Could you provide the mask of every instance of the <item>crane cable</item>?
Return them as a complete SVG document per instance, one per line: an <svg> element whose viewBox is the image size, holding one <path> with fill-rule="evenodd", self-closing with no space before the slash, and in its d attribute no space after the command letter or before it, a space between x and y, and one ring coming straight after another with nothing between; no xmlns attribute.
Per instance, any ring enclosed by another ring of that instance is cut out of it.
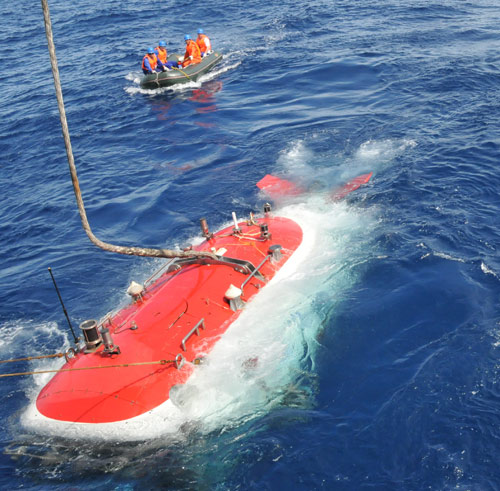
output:
<svg viewBox="0 0 500 491"><path fill-rule="evenodd" d="M46 35L51 63L55 89L57 98L64 141L75 195L83 227L91 242L103 249L112 252L128 255L155 257L172 258L177 257L181 258L192 257L209 257L213 259L217 259L216 255L207 251L177 251L165 249L155 249L139 247L132 247L109 244L100 240L93 234L88 221L82 197L72 150L65 110L54 43L52 31L48 0L41 0L44 17Z"/></svg>

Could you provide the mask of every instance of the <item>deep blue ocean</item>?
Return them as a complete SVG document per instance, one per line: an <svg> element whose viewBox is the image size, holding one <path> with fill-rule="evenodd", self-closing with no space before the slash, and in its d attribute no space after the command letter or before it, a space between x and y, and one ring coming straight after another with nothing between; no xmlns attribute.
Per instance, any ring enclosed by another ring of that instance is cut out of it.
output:
<svg viewBox="0 0 500 491"><path fill-rule="evenodd" d="M107 441L72 441L24 427L20 418L49 377L40 375L1 378L1 489L358 490L500 490L500 6L497 0L282 1L278 2L221 0L210 5L182 1L50 0L52 23L72 144L90 224L98 238L112 243L156 247L183 247L199 235L199 217L206 217L213 231L230 222L232 210L243 218L269 200L255 185L267 173L287 178L309 189L299 199L272 202L275 211L307 222L316 246L285 285L260 299L237 329L209 377L191 394L184 424L173 433L158 427L158 438L130 443L125 433ZM72 339L47 269L52 268L74 327L87 318L99 318L125 301L129 281L144 281L163 261L114 255L92 246L81 226L66 160L40 3L20 4L1 1L0 190L0 252L1 256L0 359L52 354L68 348ZM140 90L140 63L147 47L165 38L170 52L182 52L184 33L194 35L201 26L225 60L200 81L172 90ZM329 191L356 175L372 171L372 181L337 204L324 199ZM1 365L1 373L58 368L60 361L41 360ZM250 356L260 360L255 374L241 374L241 361Z"/></svg>

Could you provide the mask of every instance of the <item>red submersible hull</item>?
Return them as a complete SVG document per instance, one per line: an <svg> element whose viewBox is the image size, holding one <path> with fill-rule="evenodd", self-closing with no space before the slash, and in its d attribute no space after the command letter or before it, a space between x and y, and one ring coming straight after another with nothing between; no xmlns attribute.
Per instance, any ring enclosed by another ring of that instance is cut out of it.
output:
<svg viewBox="0 0 500 491"><path fill-rule="evenodd" d="M233 213L234 225L214 234L210 233L204 219L201 226L206 239L194 250L214 252L214 257L178 258L169 261L143 285L132 283L128 291L133 299L129 305L99 321L85 321L81 326L85 339L85 345L67 354L67 362L40 392L35 404L25 415L32 425L64 433L72 425L78 436L101 436L112 428L120 429L129 422L147 428L155 418L166 419L169 408L175 409L169 400L171 389L186 382L193 372L258 292L268 284L303 243L303 232L300 226L291 219L272 216L267 212L263 218L255 219L252 215L247 222L238 222Z"/></svg>

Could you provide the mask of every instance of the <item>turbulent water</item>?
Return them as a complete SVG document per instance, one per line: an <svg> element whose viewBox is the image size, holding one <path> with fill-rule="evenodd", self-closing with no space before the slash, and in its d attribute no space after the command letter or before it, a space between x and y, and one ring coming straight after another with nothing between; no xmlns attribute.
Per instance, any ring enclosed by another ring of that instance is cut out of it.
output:
<svg viewBox="0 0 500 491"><path fill-rule="evenodd" d="M185 415L178 427L158 428L156 437L131 443L126 433L98 442L61 439L59 435L43 435L23 425L23 416L50 374L2 378L1 487L37 489L296 489L495 490L500 488L500 315L499 196L500 130L500 11L497 1L292 1L244 3L226 0L210 6L181 2L50 0L51 15L72 144L90 223L99 238L113 243L159 247L186 246L199 234L198 218L205 216L213 230L230 222L232 210L242 217L261 208L266 198L254 184L267 173L290 179L308 191L298 199L273 202L274 211L304 222L310 246L308 254L284 279L261 293L187 386L174 396ZM125 257L99 251L85 236L77 212L63 144L40 5L23 6L5 1L0 4L2 57L0 206L1 257L0 360L50 354L69 348L72 338L46 268L53 270L73 324L102 316L124 302L129 281L145 281L162 261ZM225 60L199 82L170 90L140 90L140 62L147 47L164 38L171 52L181 52L184 33L194 34L202 26ZM336 204L327 200L328 192L354 176L372 171L372 181ZM48 359L2 365L1 373L55 369L61 361Z"/></svg>

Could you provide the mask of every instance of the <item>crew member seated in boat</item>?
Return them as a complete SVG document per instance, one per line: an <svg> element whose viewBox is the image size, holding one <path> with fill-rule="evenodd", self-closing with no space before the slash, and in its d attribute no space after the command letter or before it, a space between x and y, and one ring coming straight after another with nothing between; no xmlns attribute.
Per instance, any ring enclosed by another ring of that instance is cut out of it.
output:
<svg viewBox="0 0 500 491"><path fill-rule="evenodd" d="M184 38L186 43L186 50L183 58L179 59L179 67L186 67L192 64L195 64L201 62L201 53L199 48L197 44L192 40L190 35L186 34Z"/></svg>
<svg viewBox="0 0 500 491"><path fill-rule="evenodd" d="M210 40L206 34L205 36L203 29L199 28L197 31L198 36L196 42L199 48L200 48L201 56L203 57L208 54L212 52L212 49Z"/></svg>
<svg viewBox="0 0 500 491"><path fill-rule="evenodd" d="M143 59L142 64L142 69L144 74L150 74L158 72L163 70L163 66L156 56L155 51L153 47L149 47L146 54Z"/></svg>
<svg viewBox="0 0 500 491"><path fill-rule="evenodd" d="M164 71L170 69L176 65L176 63L172 61L168 61L168 55L166 47L166 42L162 40L160 40L158 45L155 49L155 53L159 62L163 68Z"/></svg>

